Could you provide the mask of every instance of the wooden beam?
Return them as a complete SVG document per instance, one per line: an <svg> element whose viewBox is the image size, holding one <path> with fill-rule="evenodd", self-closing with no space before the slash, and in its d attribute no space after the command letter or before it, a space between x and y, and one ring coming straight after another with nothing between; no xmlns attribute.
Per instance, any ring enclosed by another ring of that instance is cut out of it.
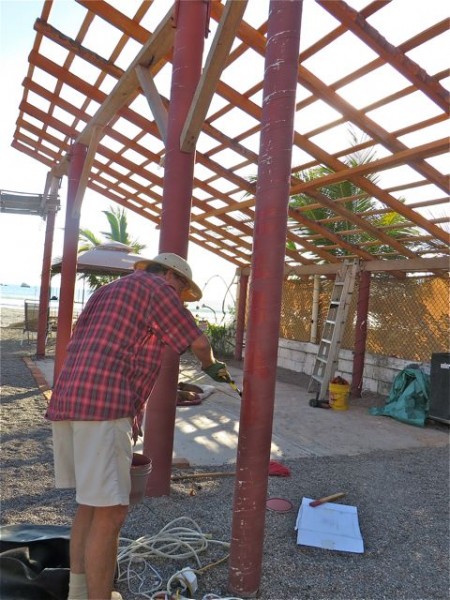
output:
<svg viewBox="0 0 450 600"><path fill-rule="evenodd" d="M50 170L46 177L46 181L42 198L41 204L41 208L44 214L52 210L59 210L60 206L58 192L60 186L61 178L54 176Z"/></svg>
<svg viewBox="0 0 450 600"><path fill-rule="evenodd" d="M206 117L207 112L229 54L233 42L247 5L247 0L228 0L223 12L199 82L190 107L180 138L180 149L185 152L194 152L197 140Z"/></svg>
<svg viewBox="0 0 450 600"><path fill-rule="evenodd" d="M103 0L76 0L78 4L83 6L91 13L96 15L104 20L117 29L125 35L144 43L148 38L149 33L147 29L112 6L110 3Z"/></svg>
<svg viewBox="0 0 450 600"><path fill-rule="evenodd" d="M444 138L414 148L401 151L389 156L367 163L353 167L345 167L334 173L331 173L320 178L304 182L297 183L291 186L290 192L290 196L301 193L308 193L308 191L341 181L353 181L356 175L360 176L375 173L379 171L390 169L406 162L412 157L417 158L422 158L439 155L448 151L448 139ZM254 205L254 197L245 201L231 203L227 206L214 209L208 212L208 217L241 210ZM201 220L202 216L199 215L191 217L193 221ZM312 207L305 207L306 211Z"/></svg>
<svg viewBox="0 0 450 600"><path fill-rule="evenodd" d="M34 26L35 31L39 33L56 44L77 56L85 60L99 69L100 71L105 72L117 78L121 77L122 70L113 63L87 48L75 40L66 35L48 23L41 19L37 19Z"/></svg>
<svg viewBox="0 0 450 600"><path fill-rule="evenodd" d="M24 86L28 89L43 97L55 106L60 108L80 120L86 122L89 120L90 116L86 113L72 104L32 81L27 78L24 81ZM148 161L154 162L158 161L158 156L147 148L143 148L116 130L109 126L104 128L104 133L131 149L141 153ZM148 172L147 176L153 183L162 186L162 179L157 177L152 173ZM50 144L58 145L58 138L49 139ZM31 124L23 125L31 131ZM39 137L39 130L34 134ZM151 129L150 133L154 133Z"/></svg>
<svg viewBox="0 0 450 600"><path fill-rule="evenodd" d="M136 65L136 74L140 85L148 102L150 109L154 117L160 133L162 141L166 144L168 115L167 111L163 103L153 78L149 70L141 65Z"/></svg>
<svg viewBox="0 0 450 600"><path fill-rule="evenodd" d="M139 85L136 73L136 67L139 65L146 67L153 66L166 56L173 44L174 32L172 21L172 8L162 20L153 34L142 48L111 92L95 114L92 119L76 139L76 143L88 144L93 133L94 128L98 126L105 126L128 101Z"/></svg>
<svg viewBox="0 0 450 600"><path fill-rule="evenodd" d="M346 33L346 29L343 25L339 25L338 27L327 34L316 42L300 53L299 62L304 62L309 58L314 55L340 37ZM361 9L360 14L367 18L375 13L391 2L391 0L377 0L373 1L365 7Z"/></svg>
<svg viewBox="0 0 450 600"><path fill-rule="evenodd" d="M326 0L315 0L320 5L342 23L347 30L352 32L381 57L385 61L396 69L418 89L426 95L446 113L448 113L450 96L447 90L435 79L429 76L427 72L400 50L391 44L357 11L349 6L342 0L334 0L330 2Z"/></svg>
<svg viewBox="0 0 450 600"><path fill-rule="evenodd" d="M55 165L51 168L51 172L54 177L58 177L60 178L67 174L68 170L69 158L66 154L59 163Z"/></svg>
<svg viewBox="0 0 450 600"><path fill-rule="evenodd" d="M393 134L387 131L377 123L358 110L333 90L332 86L327 85L303 66L299 64L299 80L310 92L343 115L347 120L351 121L374 140L381 144L391 152L396 153L408 149L406 145L395 137ZM438 171L423 159L411 157L406 164L417 171L431 182L435 184L447 193L448 191L448 180Z"/></svg>
<svg viewBox="0 0 450 600"><path fill-rule="evenodd" d="M29 106L27 111L37 120L42 121L47 117L47 124L57 130L61 130L65 132L68 137L74 137L73 129L61 122L54 117L48 117L42 110ZM153 174L144 170L142 166L137 167L130 161L121 156L120 165L126 169L150 180L157 185L162 185L162 181ZM134 145L125 136L107 126L104 131L109 135L123 144L127 143L134 149ZM114 161L115 157L114 152L108 148L100 145L97 150L106 158L108 162ZM121 174L108 168L106 165L102 165L102 169L117 180L121 180ZM195 184L208 193L212 194L216 191L199 181ZM26 126L35 136L44 134L37 128L27 123ZM71 108L65 100L63 107L66 111L71 112L80 109ZM228 224L238 229L242 225L237 221L233 221L229 220ZM56 145L57 141L47 134L44 135L48 139L49 143ZM194 205L201 208L204 203L193 198ZM252 238L252 230L248 229L248 235ZM94 182L90 181L89 187L94 188ZM151 190L146 190L147 194L152 195ZM126 109L127 114L131 113L130 109ZM57 105L62 102L59 98ZM115 201L120 202L117 198L113 198ZM218 231L224 233L219 227ZM100 179L98 174L95 179ZM72 85L77 81L71 81ZM229 198L224 195L223 199ZM211 228L211 224L207 225Z"/></svg>
<svg viewBox="0 0 450 600"><path fill-rule="evenodd" d="M398 270L409 272L417 271L420 272L425 272L438 270L449 271L450 269L449 257L437 257L435 258L420 258L391 260L376 260L361 264L361 269L374 272L382 272Z"/></svg>
<svg viewBox="0 0 450 600"><path fill-rule="evenodd" d="M438 270L446 271L450 271L450 262L448 257L438 257L434 258L421 258L390 260L382 260L360 261L360 269L365 271L376 272L403 271L404 272L430 272ZM287 265L285 268L285 275L296 275L300 276L313 275L333 275L337 273L340 267L340 264L322 264L295 266L291 267ZM244 267L239 271L246 275L251 275L251 267Z"/></svg>
<svg viewBox="0 0 450 600"><path fill-rule="evenodd" d="M425 158L442 154L448 151L449 147L448 138L444 138L411 148L400 151L390 156L379 159L352 167L348 167L337 172L325 175L319 179L298 183L292 186L290 191L291 195L304 192L311 189L320 188L341 181L352 181L355 175L363 175L375 173L379 171L386 170L408 162L413 158Z"/></svg>
<svg viewBox="0 0 450 600"><path fill-rule="evenodd" d="M404 53L413 49L425 42L447 31L449 21L445 19L420 34L415 36L404 42L398 48ZM362 67L332 84L332 88L336 90L383 65L384 61L379 57ZM360 109L362 113L366 113L378 107L383 106L394 100L414 92L415 88L412 85ZM207 156L225 149L232 143L254 133L256 128L253 128L232 140L216 147L206 153ZM327 124L305 133L310 138L347 120L342 117ZM366 18L381 7L382 2L378 0L361 10L360 14ZM231 101L228 105L210 117L209 121L212 122L229 111L235 105ZM416 124L391 133L397 138L405 134L410 130L412 131L421 128ZM305 108L316 100L316 96L312 95L305 100L301 100L297 105L298 110ZM423 127L431 125L432 120L439 122L446 119L446 114L429 119L430 123L423 122ZM449 73L445 70L434 76L437 81L446 77ZM302 63L307 57L311 47L306 51L300 53L299 62ZM345 28L341 25L334 33L340 32L345 34ZM296 170L309 168L312 164L296 168ZM264 45L260 44L261 53L264 49ZM340 155L349 153L345 149ZM392 0L383 0L383 3L388 3ZM365 142L366 147L372 142ZM213 9L212 14L218 18ZM327 36L319 41L324 41ZM247 44L252 43L247 39ZM255 86L253 92L257 91ZM361 143L361 148L365 145ZM338 157L338 153L333 156Z"/></svg>
<svg viewBox="0 0 450 600"><path fill-rule="evenodd" d="M89 178L94 161L98 145L103 133L103 127L97 125L92 131L92 135L91 135L88 149L84 163L72 209L72 217L74 218L80 215L82 201L86 190Z"/></svg>
<svg viewBox="0 0 450 600"><path fill-rule="evenodd" d="M347 120L353 120L362 130L366 130L375 139L386 146L394 153L408 148L394 136L383 129L362 114L336 94L334 86L327 86L301 65L299 65L299 81L312 92L314 100L318 97L331 105L344 115ZM420 213L414 213L398 199L380 188L361 175L354 175L352 181L358 186L400 214L413 221L419 226L447 244L446 234L443 230L430 223ZM295 132L294 141L298 147L315 157L319 163L327 165L335 171L339 171L348 168L345 164L321 148L305 136ZM258 120L260 119L259 107L246 98L229 89L229 86L221 85L219 92L233 104L238 104L242 109ZM412 158L410 166L418 171L428 180L436 184L447 193L448 179L439 173L430 165L422 160L416 161ZM240 37L257 51L264 55L265 37L258 31L243 23L239 33ZM370 131L369 124L376 131ZM226 97L234 94L237 98Z"/></svg>

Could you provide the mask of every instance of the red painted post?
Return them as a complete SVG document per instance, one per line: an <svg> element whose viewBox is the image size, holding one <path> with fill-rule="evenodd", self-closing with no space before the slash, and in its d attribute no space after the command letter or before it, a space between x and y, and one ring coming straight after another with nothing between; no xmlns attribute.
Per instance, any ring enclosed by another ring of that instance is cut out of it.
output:
<svg viewBox="0 0 450 600"><path fill-rule="evenodd" d="M176 31L174 43L173 69L168 117L166 152L164 162L164 178L160 241L159 246L160 252L174 252L185 258L187 257L192 195L193 174L195 159L195 152L181 152L180 147L180 138L184 125L201 73L205 31L207 26L208 8L209 3L202 0L191 0L187 2L178 0L176 4Z"/></svg>
<svg viewBox="0 0 450 600"><path fill-rule="evenodd" d="M54 383L56 381L62 367L66 353L66 348L70 339L72 330L73 309L77 263L77 253L79 234L79 214L73 215L73 207L88 148L84 144L74 143L71 150L68 177L68 185L62 265L61 270L61 284L59 298L58 321L55 354Z"/></svg>
<svg viewBox="0 0 450 600"><path fill-rule="evenodd" d="M353 362L353 369L351 389L351 395L358 398L361 397L363 382L364 365L367 334L367 326L370 291L371 272L367 271L361 271L359 281L359 292L357 306L357 312L355 328L355 348Z"/></svg>
<svg viewBox="0 0 450 600"><path fill-rule="evenodd" d="M248 280L249 276L241 272L239 282L238 304L237 311L236 334L234 359L241 361L243 356L244 335L245 329L245 321L247 301Z"/></svg>
<svg viewBox="0 0 450 600"><path fill-rule="evenodd" d="M232 594L242 597L254 597L258 595L261 577L261 573L274 400L287 223L293 130L297 77L302 0L270 0L265 64L261 134L257 184L254 241L249 317L248 321L236 473L228 586Z"/></svg>
<svg viewBox="0 0 450 600"><path fill-rule="evenodd" d="M43 257L42 265L41 280L39 303L39 314L36 355L39 359L45 357L45 352L48 324L49 301L51 274L51 258L56 214L56 210L51 207L46 216L46 228Z"/></svg>
<svg viewBox="0 0 450 600"><path fill-rule="evenodd" d="M187 258L195 152L181 152L180 147L180 138L188 112L200 78L205 34L209 12L209 3L202 0L191 0L187 2L178 0L174 8L176 30L174 44L173 69L168 119L160 241L159 252L173 252ZM144 454L152 458L152 471L147 484L146 495L155 497L170 494L170 483L179 363L179 357L169 350L164 353L161 372L146 409L144 439Z"/></svg>

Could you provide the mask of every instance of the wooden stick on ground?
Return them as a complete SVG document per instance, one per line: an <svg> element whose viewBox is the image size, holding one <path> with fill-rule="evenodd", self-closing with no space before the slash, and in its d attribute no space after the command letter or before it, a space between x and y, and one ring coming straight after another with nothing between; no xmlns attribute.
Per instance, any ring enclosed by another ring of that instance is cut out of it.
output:
<svg viewBox="0 0 450 600"><path fill-rule="evenodd" d="M234 472L208 472L204 473L197 473L177 475L171 475L171 481L177 481L187 479L200 479L215 478L233 476L237 474Z"/></svg>

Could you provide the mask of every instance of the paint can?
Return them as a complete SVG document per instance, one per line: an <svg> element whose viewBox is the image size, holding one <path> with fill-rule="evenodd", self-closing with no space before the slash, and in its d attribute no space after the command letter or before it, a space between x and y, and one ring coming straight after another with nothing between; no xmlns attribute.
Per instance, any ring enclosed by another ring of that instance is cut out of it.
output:
<svg viewBox="0 0 450 600"><path fill-rule="evenodd" d="M348 410L348 401L350 389L350 384L329 383L329 403L332 409L337 410Z"/></svg>
<svg viewBox="0 0 450 600"><path fill-rule="evenodd" d="M142 454L137 453L133 453L131 468L130 472L131 484L130 496L129 500L131 505L137 504L143 500L149 476L152 469L152 460Z"/></svg>

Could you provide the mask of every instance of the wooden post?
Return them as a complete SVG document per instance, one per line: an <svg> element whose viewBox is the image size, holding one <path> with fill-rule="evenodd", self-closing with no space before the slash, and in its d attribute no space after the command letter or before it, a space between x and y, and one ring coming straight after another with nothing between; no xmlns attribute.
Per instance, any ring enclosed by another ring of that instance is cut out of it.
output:
<svg viewBox="0 0 450 600"><path fill-rule="evenodd" d="M48 333L49 300L51 275L51 258L56 214L56 210L52 207L48 212L46 218L46 227L41 277L41 281L39 301L39 313L36 354L37 358L41 358L45 357L46 345L46 341Z"/></svg>
<svg viewBox="0 0 450 600"><path fill-rule="evenodd" d="M371 272L367 271L360 271L359 290L355 330L355 346L353 362L353 369L351 389L351 395L354 397L361 397L363 383L363 379L365 355L367 332L367 325L370 291Z"/></svg>
<svg viewBox="0 0 450 600"><path fill-rule="evenodd" d="M65 228L61 274L61 283L59 300L58 321L55 355L54 382L57 380L65 358L67 346L71 336L72 329L73 309L77 267L77 254L79 234L79 224L80 218L79 214L73 214L73 208L87 152L87 146L79 143L74 143L71 150L68 177L68 188L65 221Z"/></svg>
<svg viewBox="0 0 450 600"><path fill-rule="evenodd" d="M234 359L241 361L243 356L244 335L245 329L245 321L247 301L248 280L249 276L245 274L241 273L239 278L238 299L236 333L236 337Z"/></svg>

